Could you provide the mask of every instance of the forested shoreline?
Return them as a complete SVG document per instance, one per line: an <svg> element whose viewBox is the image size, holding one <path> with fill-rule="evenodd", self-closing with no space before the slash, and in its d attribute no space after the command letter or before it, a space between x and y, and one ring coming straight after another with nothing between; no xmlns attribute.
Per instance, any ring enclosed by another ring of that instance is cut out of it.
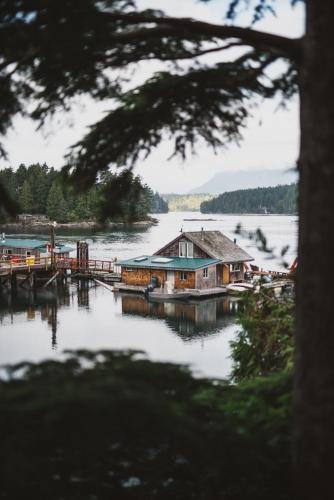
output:
<svg viewBox="0 0 334 500"><path fill-rule="evenodd" d="M101 176L100 181L85 193L78 193L64 182L62 173L45 164L41 165L38 163L27 166L21 164L16 171L10 167L0 170L0 180L13 198L20 204L21 212L33 214L45 214L52 220L62 223L89 221L99 220L101 215L101 206L103 206L104 198L108 197L107 187L113 175L108 172ZM117 221L134 221L147 220L150 213L168 213L168 205L157 192L153 192L147 185L142 183L140 178L132 174L130 186L133 191L126 199L122 200L122 208L121 213ZM3 212L0 216L1 222L10 222Z"/></svg>
<svg viewBox="0 0 334 500"><path fill-rule="evenodd" d="M252 189L238 190L221 194L211 200L202 202L200 209L201 213L240 213L271 214L297 214L297 184L290 184L288 185L280 185L273 187L258 188Z"/></svg>

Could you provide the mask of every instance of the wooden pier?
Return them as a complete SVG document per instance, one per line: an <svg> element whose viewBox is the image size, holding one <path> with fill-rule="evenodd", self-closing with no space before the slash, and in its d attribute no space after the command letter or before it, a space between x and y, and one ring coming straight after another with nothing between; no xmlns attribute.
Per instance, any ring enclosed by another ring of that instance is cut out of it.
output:
<svg viewBox="0 0 334 500"><path fill-rule="evenodd" d="M99 278L101 281L112 282L120 281L121 277L120 268L116 259L112 260L105 260L91 259L85 260L74 258L63 258L55 256L41 257L24 257L21 255L11 255L9 259L7 255L0 255L0 286L15 287L20 283L20 286L32 288L36 286L40 283L44 285L50 284L57 279L65 279L68 277L79 279L92 279Z"/></svg>

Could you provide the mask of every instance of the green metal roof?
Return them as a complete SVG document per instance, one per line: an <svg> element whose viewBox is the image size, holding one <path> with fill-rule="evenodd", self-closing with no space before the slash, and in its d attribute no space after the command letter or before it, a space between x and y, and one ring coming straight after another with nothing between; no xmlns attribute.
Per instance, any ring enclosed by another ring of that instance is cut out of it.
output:
<svg viewBox="0 0 334 500"><path fill-rule="evenodd" d="M18 248L25 248L34 249L38 248L47 244L47 242L41 240L31 239L8 239L2 240L0 237L0 246Z"/></svg>
<svg viewBox="0 0 334 500"><path fill-rule="evenodd" d="M157 269L178 270L192 271L220 263L221 260L206 258L193 258L171 257L162 257L154 255L155 256L142 256L118 262L122 267L141 268ZM165 262L159 262L159 259L165 259Z"/></svg>
<svg viewBox="0 0 334 500"><path fill-rule="evenodd" d="M8 247L20 249L40 249L45 248L48 243L47 241L34 239L8 239L2 240L0 236L0 247ZM74 249L64 244L56 243L55 253L64 252L70 252L74 250Z"/></svg>

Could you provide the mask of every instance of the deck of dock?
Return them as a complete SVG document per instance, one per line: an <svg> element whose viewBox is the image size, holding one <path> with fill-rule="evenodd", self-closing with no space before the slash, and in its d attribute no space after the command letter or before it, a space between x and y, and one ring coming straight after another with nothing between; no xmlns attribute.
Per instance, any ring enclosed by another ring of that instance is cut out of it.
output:
<svg viewBox="0 0 334 500"><path fill-rule="evenodd" d="M185 289L181 292L187 292L191 298L205 298L214 296L223 295L227 293L226 287L214 287L216 288L202 289ZM140 293L144 294L148 287L144 286L128 285L119 281L118 283L114 283L114 290L119 291ZM177 293L172 292L169 294L170 298L177 297Z"/></svg>
<svg viewBox="0 0 334 500"><path fill-rule="evenodd" d="M17 281L30 283L30 286L35 286L38 279L42 277L48 279L57 274L57 279L64 279L69 276L79 279L98 279L110 283L120 281L121 277L120 267L116 259L112 260L98 260L94 259L86 260L80 260L73 258L62 258L55 256L52 257L12 256L9 260L7 256L0 256L0 286L16 286Z"/></svg>

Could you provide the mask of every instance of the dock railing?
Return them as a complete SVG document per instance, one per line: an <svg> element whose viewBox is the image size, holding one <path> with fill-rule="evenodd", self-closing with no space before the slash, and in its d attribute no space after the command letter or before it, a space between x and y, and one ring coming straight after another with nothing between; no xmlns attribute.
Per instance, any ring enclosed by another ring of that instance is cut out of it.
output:
<svg viewBox="0 0 334 500"><path fill-rule="evenodd" d="M121 267L116 259L111 260L91 259L85 260L73 258L56 258L55 262L57 269L69 269L75 271L87 273L92 272L104 272L109 273L120 274Z"/></svg>
<svg viewBox="0 0 334 500"><path fill-rule="evenodd" d="M41 257L37 257L33 255L26 256L17 254L0 254L0 270L10 272L22 270L29 270L40 269L54 267L58 270L70 270L74 272L89 274L92 273L105 273L117 275L121 275L121 267L118 263L117 259L107 260L98 259L80 260L74 258L53 256L53 261L51 256Z"/></svg>
<svg viewBox="0 0 334 500"><path fill-rule="evenodd" d="M48 269L51 265L51 257L38 257L31 255L26 256L18 254L0 254L0 269L9 271L16 270L22 268L30 270L36 268L43 268Z"/></svg>

